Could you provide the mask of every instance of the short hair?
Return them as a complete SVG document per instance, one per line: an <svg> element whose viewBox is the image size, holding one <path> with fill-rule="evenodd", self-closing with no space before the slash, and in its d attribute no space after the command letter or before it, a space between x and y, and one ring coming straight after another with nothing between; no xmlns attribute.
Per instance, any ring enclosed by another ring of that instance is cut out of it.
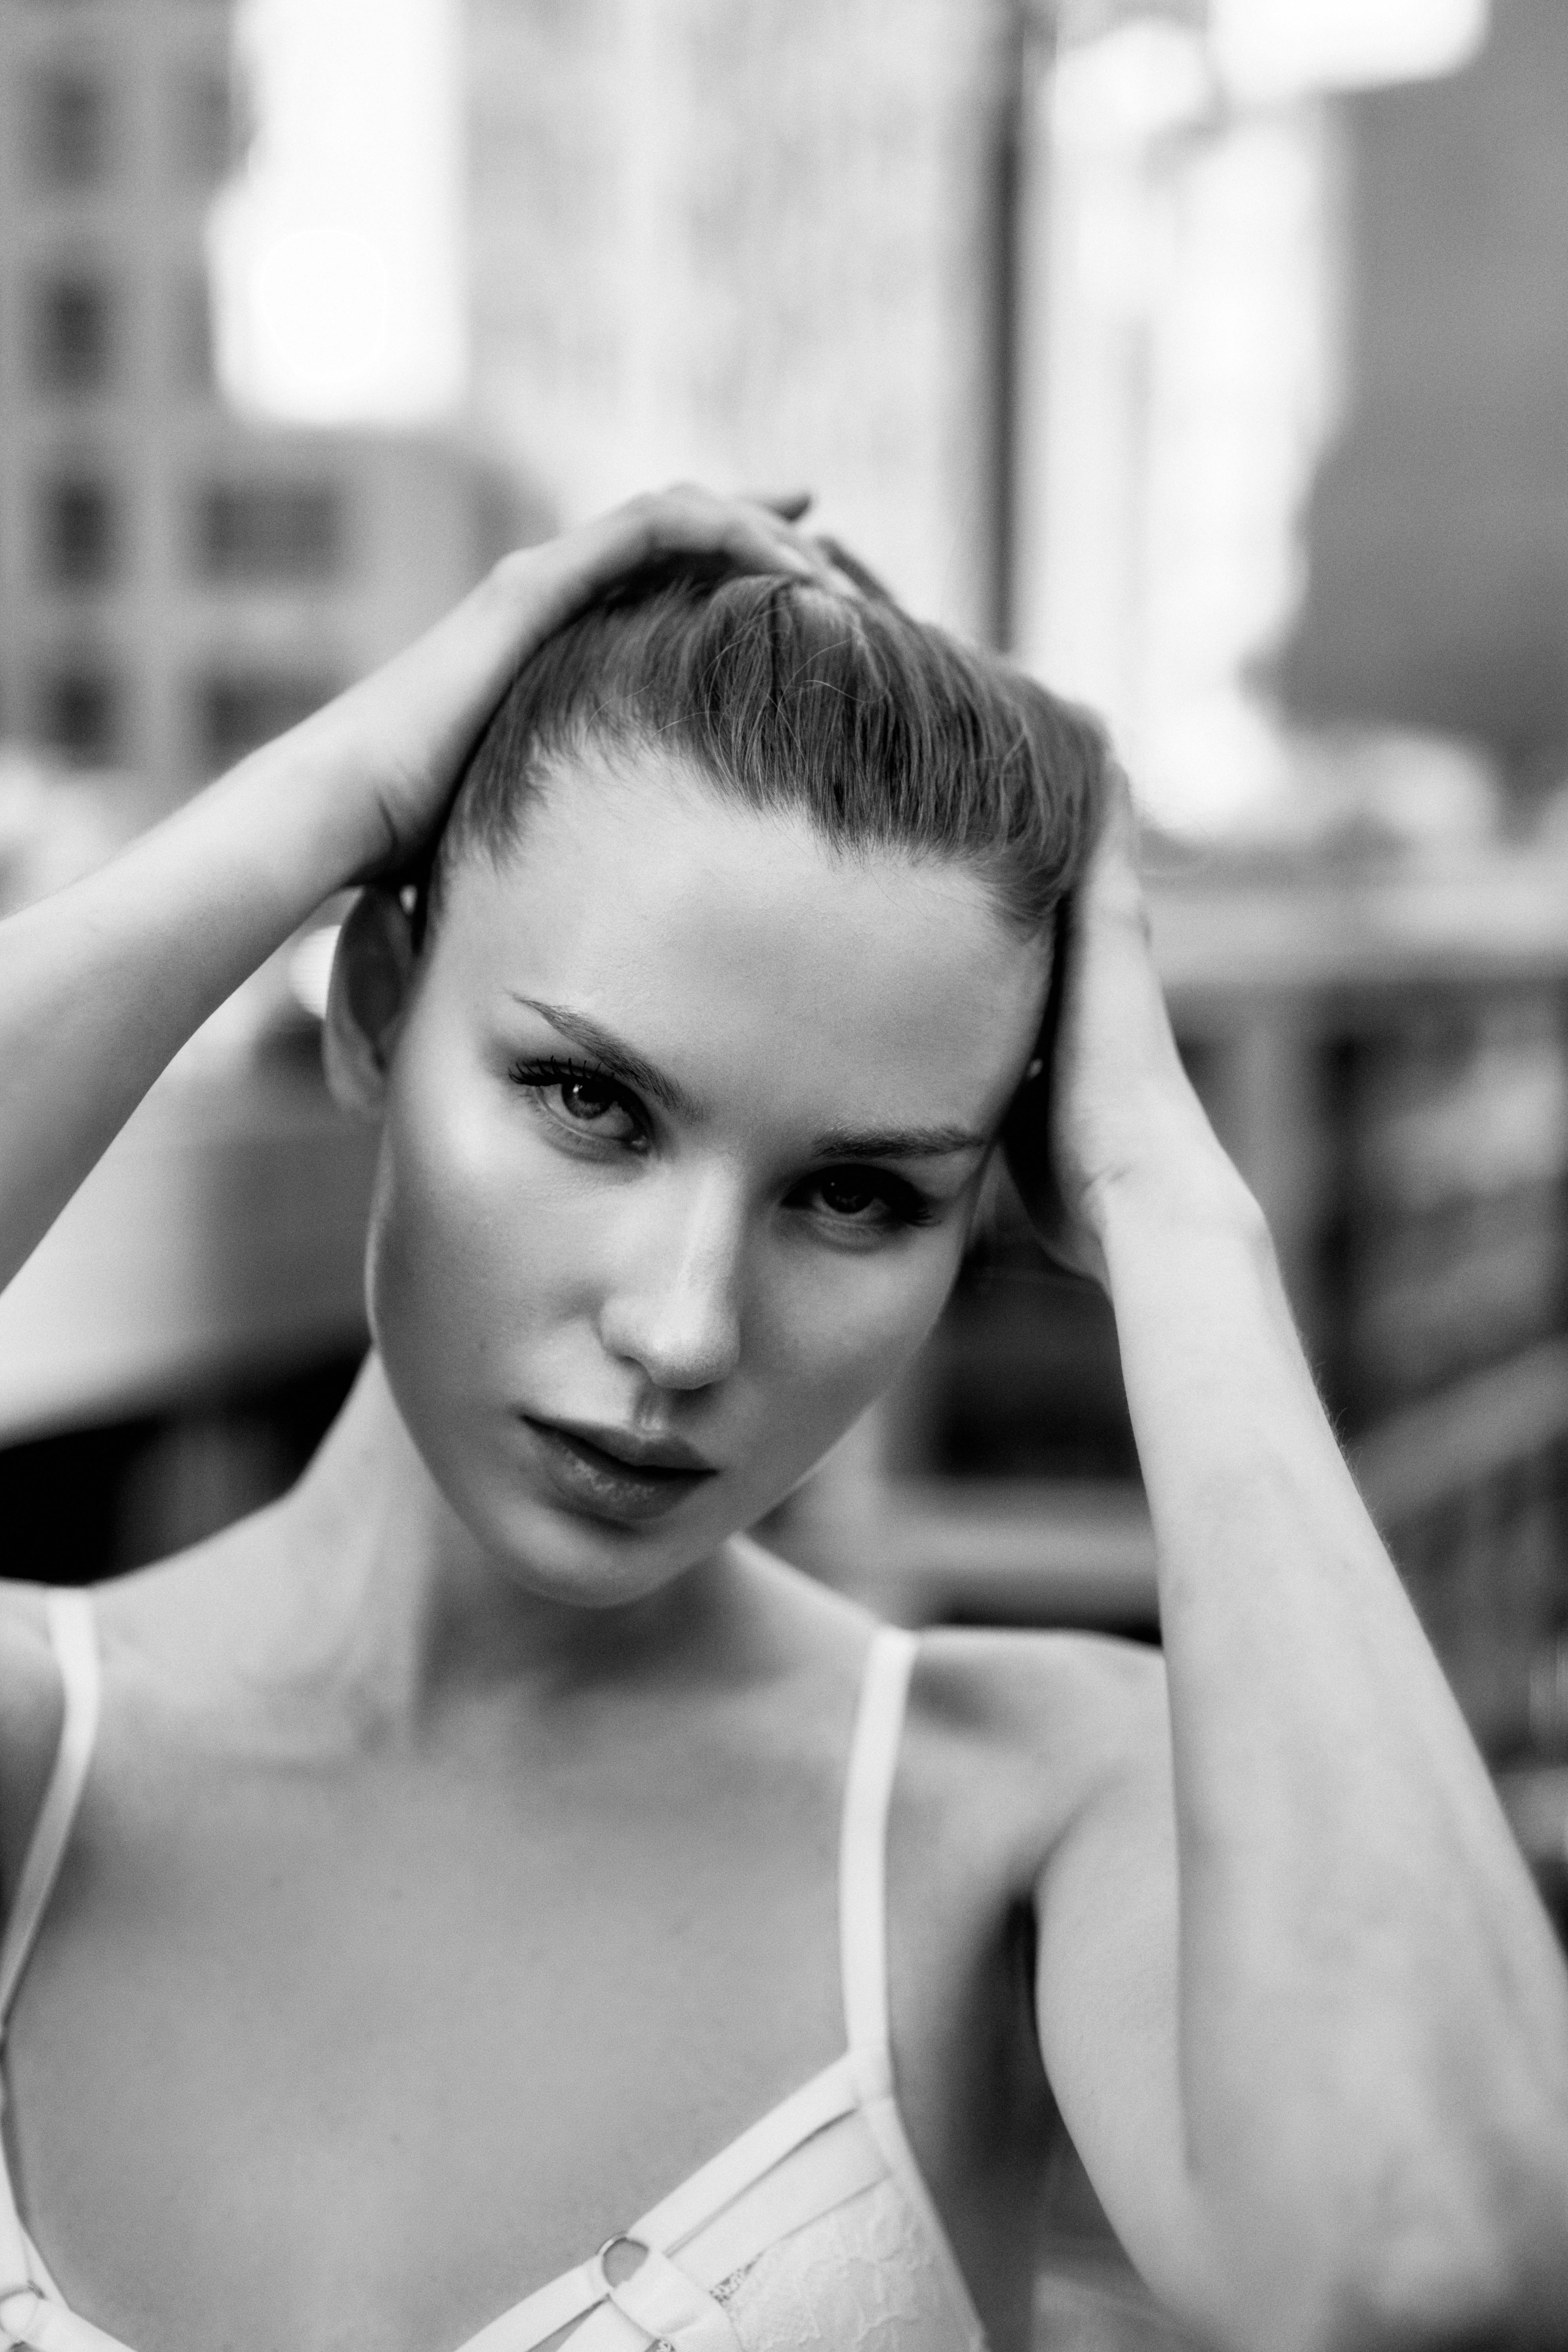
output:
<svg viewBox="0 0 1568 2352"><path fill-rule="evenodd" d="M986 879L1004 915L1026 932L1041 931L1080 873L1093 833L1108 747L1100 722L996 657L912 617L881 594L845 594L806 581L683 562L631 579L567 624L524 663L479 740L458 786L431 874L427 906L435 919L452 868L477 849L500 861L516 845L529 803L562 757L591 748L616 754L655 746L688 764L702 781L760 813L801 814L831 847L849 853L882 850L971 864Z"/></svg>

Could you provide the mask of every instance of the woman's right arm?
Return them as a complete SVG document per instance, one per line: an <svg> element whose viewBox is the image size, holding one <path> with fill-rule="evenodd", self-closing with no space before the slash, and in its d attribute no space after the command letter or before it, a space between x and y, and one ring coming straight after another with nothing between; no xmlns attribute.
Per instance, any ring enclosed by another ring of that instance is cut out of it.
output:
<svg viewBox="0 0 1568 2352"><path fill-rule="evenodd" d="M552 633L616 578L666 554L723 555L742 569L822 575L826 559L792 526L804 499L772 508L685 488L640 499L541 548L508 557L450 614L395 659L226 775L87 879L0 923L0 1286L18 1269L163 1067L209 1013L333 891L404 867L437 828L465 758L519 665Z"/></svg>

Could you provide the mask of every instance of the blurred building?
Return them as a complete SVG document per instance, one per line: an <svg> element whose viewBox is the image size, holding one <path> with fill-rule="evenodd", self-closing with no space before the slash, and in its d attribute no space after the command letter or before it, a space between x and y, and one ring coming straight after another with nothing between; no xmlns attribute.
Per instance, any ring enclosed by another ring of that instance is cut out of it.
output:
<svg viewBox="0 0 1568 2352"><path fill-rule="evenodd" d="M1010 29L1018 13L995 0L467 0L474 399L488 427L532 468L569 516L657 481L689 476L730 486L812 487L825 516L918 609L984 635L995 627L998 480L995 352L1006 322L996 234Z"/></svg>
<svg viewBox="0 0 1568 2352"><path fill-rule="evenodd" d="M226 1L8 0L0 14L0 735L38 742L81 764L132 770L172 795L221 770L404 642L469 583L490 537L506 535L492 480L451 446L405 436L263 429L236 418L216 396L212 366L205 226L216 188L232 166L246 132Z"/></svg>
<svg viewBox="0 0 1568 2352"><path fill-rule="evenodd" d="M1347 329L1355 362L1350 411L1314 484L1307 522L1312 560L1307 595L1283 658L1281 685L1291 706L1308 719L1450 730L1487 744L1517 797L1528 804L1568 777L1568 417L1563 393L1568 363L1568 146L1561 133L1568 95L1568 13L1552 0L1500 0L1487 44L1463 73L1431 84L1356 92L1343 107L1345 236L1355 257Z"/></svg>

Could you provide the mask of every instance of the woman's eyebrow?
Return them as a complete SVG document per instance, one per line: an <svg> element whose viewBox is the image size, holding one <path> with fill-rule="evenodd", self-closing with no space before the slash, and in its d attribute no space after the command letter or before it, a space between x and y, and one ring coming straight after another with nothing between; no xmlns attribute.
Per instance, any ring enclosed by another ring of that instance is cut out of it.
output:
<svg viewBox="0 0 1568 2352"><path fill-rule="evenodd" d="M672 1079L655 1066L625 1042L587 1017L545 1001L531 999L510 991L514 1002L538 1014L560 1034L595 1056L610 1075L627 1081L675 1116L694 1120L698 1115L697 1106Z"/></svg>
<svg viewBox="0 0 1568 2352"><path fill-rule="evenodd" d="M595 1056L610 1075L624 1079L676 1116L695 1121L699 1108L679 1085L620 1038L585 1015L554 1003L509 992L514 1002L539 1015L563 1036ZM993 1139L987 1133L955 1124L863 1131L837 1127L823 1131L813 1139L809 1153L813 1159L872 1160L893 1158L931 1158L988 1149Z"/></svg>
<svg viewBox="0 0 1568 2352"><path fill-rule="evenodd" d="M942 1157L963 1151L987 1150L994 1139L985 1133L953 1124L895 1129L862 1131L834 1128L824 1131L812 1141L811 1157L855 1160Z"/></svg>

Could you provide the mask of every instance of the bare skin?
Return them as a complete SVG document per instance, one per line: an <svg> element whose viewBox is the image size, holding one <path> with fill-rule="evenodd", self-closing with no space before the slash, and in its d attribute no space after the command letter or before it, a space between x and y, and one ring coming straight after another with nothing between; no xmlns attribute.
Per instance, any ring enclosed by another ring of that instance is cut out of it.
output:
<svg viewBox="0 0 1568 2352"><path fill-rule="evenodd" d="M734 1540L892 1377L940 1311L1000 1126L1050 1243L1110 1288L1156 1522L1169 1672L1110 1643L942 1633L924 1643L894 1808L891 1896L895 2055L910 2134L994 2343L1021 2347L1059 2106L1122 2236L1158 2293L1224 2342L1275 2347L1397 2344L1457 2321L1534 2326L1568 2276L1568 1984L1477 1759L1331 1443L1279 1298L1265 1234L1184 1084L1148 961L1122 814L1113 814L1077 918L1053 1086L1022 1092L1047 975L965 870L836 859L804 830L740 812L653 756L628 772L585 759L552 786L516 858L460 873L439 935L419 954L389 893L362 901L333 982L333 1083L384 1136L368 1273L376 1354L305 1482L274 1510L103 1595L108 1676L101 1767L9 2039L13 2136L28 2221L72 2301L132 2344L440 2352L597 2244L841 2048L832 1869L844 1759L868 1626L860 1613ZM527 560L331 717L276 746L102 876L0 930L0 1255L14 1267L188 1027L323 895L405 858L436 820L457 761L511 667L568 609L652 546L740 548L757 567L816 560L779 518L681 492ZM615 1529L569 1504L535 1423L558 1418L681 1436L715 1468L665 1516ZM58 1718L36 1595L16 1591L0 1630L0 1860L13 1886ZM547 1075L591 1022L659 1082ZM949 1149L848 1153L825 1136L937 1128Z"/></svg>

